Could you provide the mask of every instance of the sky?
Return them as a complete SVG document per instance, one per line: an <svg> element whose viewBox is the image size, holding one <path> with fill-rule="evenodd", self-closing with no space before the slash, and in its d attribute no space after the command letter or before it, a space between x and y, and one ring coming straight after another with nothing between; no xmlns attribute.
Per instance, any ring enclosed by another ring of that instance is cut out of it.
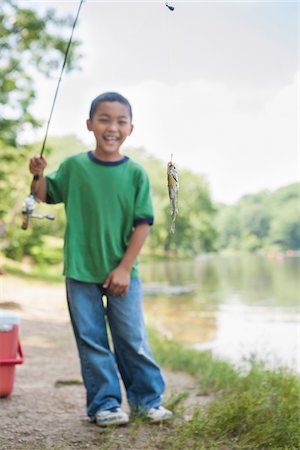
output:
<svg viewBox="0 0 300 450"><path fill-rule="evenodd" d="M50 135L76 134L90 150L94 145L93 137L86 129L85 123L92 99L104 91L118 91L129 99L133 108L134 132L126 142L126 146L142 147L167 163L172 152L180 177L180 169L188 168L205 176L214 201L232 203L244 195L264 190L274 190L281 186L299 181L299 32L300 2L294 1L169 1L176 9L171 13L163 1L101 1L85 0L74 36L81 41L81 70L64 75L49 131ZM47 120L57 80L36 79L37 99L32 110L38 118ZM68 13L75 16L79 1L18 1L19 6L30 5L41 13L53 7L60 16ZM30 135L30 139L43 138L45 128Z"/></svg>

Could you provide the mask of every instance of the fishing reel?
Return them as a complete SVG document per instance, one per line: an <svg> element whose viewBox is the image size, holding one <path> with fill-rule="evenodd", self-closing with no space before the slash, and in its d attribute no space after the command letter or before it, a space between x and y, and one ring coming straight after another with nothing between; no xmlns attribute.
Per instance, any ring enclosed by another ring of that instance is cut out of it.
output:
<svg viewBox="0 0 300 450"><path fill-rule="evenodd" d="M55 216L51 214L46 214L44 215L35 213L36 199L35 195L32 193L25 199L22 210L23 220L21 227L23 230L27 230L29 223L30 219L38 219L42 220L43 219L54 220Z"/></svg>

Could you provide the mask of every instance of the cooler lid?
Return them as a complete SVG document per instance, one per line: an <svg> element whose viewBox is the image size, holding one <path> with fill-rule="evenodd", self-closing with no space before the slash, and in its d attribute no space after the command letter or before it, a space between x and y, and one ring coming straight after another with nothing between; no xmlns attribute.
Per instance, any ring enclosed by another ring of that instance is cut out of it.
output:
<svg viewBox="0 0 300 450"><path fill-rule="evenodd" d="M12 312L3 310L0 310L0 326L3 325L16 325L20 324L20 317L16 314Z"/></svg>

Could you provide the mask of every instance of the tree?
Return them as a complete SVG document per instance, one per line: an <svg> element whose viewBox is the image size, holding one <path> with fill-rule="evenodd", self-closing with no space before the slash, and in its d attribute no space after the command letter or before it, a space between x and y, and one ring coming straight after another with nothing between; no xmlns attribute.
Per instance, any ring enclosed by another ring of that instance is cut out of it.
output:
<svg viewBox="0 0 300 450"><path fill-rule="evenodd" d="M229 206L225 205L220 205L218 209L218 213L216 221L216 226L218 231L219 241L219 246L221 250L226 248L238 250L239 249L242 232L242 229L238 212L238 209L236 205Z"/></svg>
<svg viewBox="0 0 300 450"><path fill-rule="evenodd" d="M30 111L30 107L34 102L36 95L34 84L35 74L40 73L48 77L57 76L58 68L61 67L68 40L63 34L73 21L72 17L58 18L54 10L48 10L43 18L34 10L20 7L11 0L2 0L0 7L0 51L1 55L0 76L0 120L1 140L5 143L15 146L19 141L18 137L21 131L28 125L35 127L40 125L38 119L34 117ZM79 55L74 56L78 45L78 41L74 41L71 47L67 65L67 71L76 67Z"/></svg>
<svg viewBox="0 0 300 450"><path fill-rule="evenodd" d="M255 251L263 248L267 249L274 248L283 251L290 249L300 249L299 202L299 188L298 184L291 184L278 189L274 192L263 191L256 194L247 195L240 199L235 205L225 206L220 205L216 222L219 235L219 248L223 249L227 248L251 251Z"/></svg>
<svg viewBox="0 0 300 450"><path fill-rule="evenodd" d="M261 239L267 236L269 231L270 222L270 218L268 213L265 209L263 205L256 205L249 208L243 212L242 219L242 224L249 233L254 235Z"/></svg>
<svg viewBox="0 0 300 450"><path fill-rule="evenodd" d="M40 125L38 119L31 114L30 107L36 98L35 81L37 74L42 74L47 77L58 76L68 42L70 31L70 25L74 22L72 17L58 18L54 10L48 10L42 18L37 12L27 8L21 8L14 2L10 0L2 0L0 7L0 52L1 56L0 69L0 157L1 161L0 170L0 235L1 241L0 248L5 251L7 255L19 259L29 252L33 242L38 243L42 235L42 231L37 223L26 234L20 230L22 199L29 188L30 178L27 167L28 163L29 150L25 145L20 152L20 133L26 127L36 127ZM79 42L75 40L71 47L66 69L71 70L76 67L79 56L77 51Z"/></svg>
<svg viewBox="0 0 300 450"><path fill-rule="evenodd" d="M280 210L280 214L277 215L276 220L273 221L271 230L270 231L270 244L278 247L281 249L286 250L290 249L299 250L300 248L300 236L299 213L299 200L294 200L294 199L287 204L283 204Z"/></svg>

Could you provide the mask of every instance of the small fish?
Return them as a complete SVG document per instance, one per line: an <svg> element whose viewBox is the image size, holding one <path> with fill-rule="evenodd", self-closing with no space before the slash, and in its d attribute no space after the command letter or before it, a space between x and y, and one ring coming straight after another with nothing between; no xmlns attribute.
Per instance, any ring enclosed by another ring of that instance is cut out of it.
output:
<svg viewBox="0 0 300 450"><path fill-rule="evenodd" d="M174 233L175 229L175 223L176 217L178 213L178 201L179 181L178 176L175 165L174 165L172 161L172 157L174 155L171 155L171 160L169 163L168 161L167 169L167 173L168 189L170 201L171 212L172 220L170 231L170 233Z"/></svg>

